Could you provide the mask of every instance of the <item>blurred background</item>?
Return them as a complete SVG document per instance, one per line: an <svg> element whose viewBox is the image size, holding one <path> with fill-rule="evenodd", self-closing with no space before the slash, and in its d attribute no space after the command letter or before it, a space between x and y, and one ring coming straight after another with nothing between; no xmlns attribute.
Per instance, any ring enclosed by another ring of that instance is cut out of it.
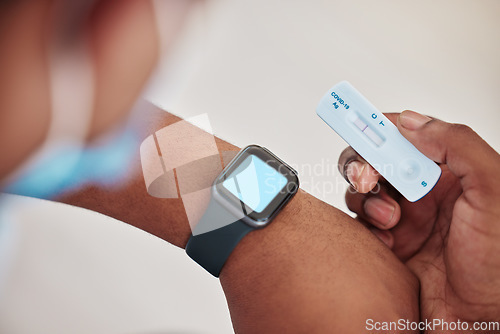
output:
<svg viewBox="0 0 500 334"><path fill-rule="evenodd" d="M320 98L334 83L347 79L384 113L411 109L452 122L468 124L499 152L500 148L498 91L500 87L500 2L493 0L354 1L240 0L212 0L194 17L183 46L170 61L161 62L144 95L155 104L184 118L208 113L215 134L241 147L253 143L265 146L298 169L303 189L347 212L343 199L346 185L336 169L337 158L346 144L315 115L315 108ZM10 224L0 225L0 333L123 333L127 334L194 333L233 333L229 313L219 282L191 261L183 251L139 230L96 213L50 202L6 195L8 210L1 213ZM172 69L186 66L184 53L193 48L198 50L189 67L190 79L171 86ZM183 92L176 100L170 99L174 90ZM161 25L161 4L158 16ZM200 30L203 44L199 44Z"/></svg>

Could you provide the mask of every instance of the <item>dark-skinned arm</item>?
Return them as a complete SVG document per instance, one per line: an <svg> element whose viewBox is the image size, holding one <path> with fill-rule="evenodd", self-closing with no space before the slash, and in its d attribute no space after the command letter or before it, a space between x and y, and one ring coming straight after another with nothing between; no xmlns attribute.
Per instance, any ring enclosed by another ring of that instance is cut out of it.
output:
<svg viewBox="0 0 500 334"><path fill-rule="evenodd" d="M228 302L234 328L237 333L364 333L367 319L377 321L396 321L400 318L418 322L418 282L405 266L374 236L362 225L337 209L300 190L268 227L249 233L233 251L219 277ZM135 171L127 183L117 188L91 186L63 197L60 201L99 212L137 227L179 247L184 248L190 236L191 232L182 199L158 199L148 194L140 168L139 146L137 148L137 159L132 166ZM157 109L144 114L143 138L182 119ZM216 137L218 152L238 151L238 148ZM199 170L198 177L213 180L217 174L212 170ZM202 130L192 126L190 135L203 134ZM176 142L171 142L171 146L175 149Z"/></svg>

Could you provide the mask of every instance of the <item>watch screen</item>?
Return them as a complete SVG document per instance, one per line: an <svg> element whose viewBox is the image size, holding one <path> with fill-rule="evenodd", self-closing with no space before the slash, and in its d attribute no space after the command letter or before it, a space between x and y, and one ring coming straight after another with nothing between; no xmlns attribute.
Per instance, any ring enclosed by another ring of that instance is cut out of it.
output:
<svg viewBox="0 0 500 334"><path fill-rule="evenodd" d="M284 188L288 181L286 177L255 155L247 155L238 167L231 172L222 183L222 186L252 210L259 213L263 211L271 202Z"/></svg>

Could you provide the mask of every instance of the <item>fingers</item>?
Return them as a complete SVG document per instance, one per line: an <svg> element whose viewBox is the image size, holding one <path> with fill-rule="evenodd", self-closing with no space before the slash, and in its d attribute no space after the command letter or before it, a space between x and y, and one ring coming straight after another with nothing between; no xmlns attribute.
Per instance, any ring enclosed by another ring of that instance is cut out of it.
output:
<svg viewBox="0 0 500 334"><path fill-rule="evenodd" d="M350 147L348 147L340 154L338 165L340 172L349 183L359 192L366 193L372 190L376 185L379 179L379 173L365 161Z"/></svg>
<svg viewBox="0 0 500 334"><path fill-rule="evenodd" d="M445 163L453 174L460 178L464 191L474 188L489 189L498 189L498 179L495 174L500 166L500 155L471 129L464 125L447 123L437 119L433 119L412 111L405 111L397 118L397 126L400 132L426 156L439 163Z"/></svg>
<svg viewBox="0 0 500 334"><path fill-rule="evenodd" d="M394 244L394 238L393 234L389 231L385 230L381 230L376 228L370 228L370 231L377 237L388 247L391 249L393 248Z"/></svg>
<svg viewBox="0 0 500 334"><path fill-rule="evenodd" d="M360 193L367 193L372 190L373 190L377 183L381 178L380 174L370 165L351 147L347 147L341 154L338 161L338 167L340 172L349 183ZM395 124L400 113L385 113L385 115L389 120Z"/></svg>
<svg viewBox="0 0 500 334"><path fill-rule="evenodd" d="M395 242L394 237L392 232L388 230L382 230L375 227L365 220L359 217L355 218L363 225L368 228L370 232L371 232L379 239L389 248L392 249L394 246Z"/></svg>
<svg viewBox="0 0 500 334"><path fill-rule="evenodd" d="M390 196L386 191L382 189L376 194L364 194L357 192L354 188L350 187L346 193L345 200L349 209L359 215L358 216L372 225L382 230L386 230L392 228L398 223L401 216L401 209L397 201Z"/></svg>
<svg viewBox="0 0 500 334"><path fill-rule="evenodd" d="M155 66L159 56L159 38L155 21L154 7L152 1L98 1L89 21L89 35L93 52L95 83L96 83L95 92L94 113L91 126L91 135L95 135L103 132L125 115L140 94Z"/></svg>

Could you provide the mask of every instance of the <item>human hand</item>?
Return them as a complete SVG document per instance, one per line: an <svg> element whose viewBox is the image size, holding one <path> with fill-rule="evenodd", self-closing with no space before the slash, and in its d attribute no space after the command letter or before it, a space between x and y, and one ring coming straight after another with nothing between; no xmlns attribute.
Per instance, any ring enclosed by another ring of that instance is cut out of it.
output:
<svg viewBox="0 0 500 334"><path fill-rule="evenodd" d="M251 232L236 247L221 272L220 281L226 295L236 333L356 333L375 332L367 329L368 319L378 322L394 322L404 318L413 322L419 319L418 282L414 275L382 244L360 224L353 223L353 219L336 208L300 190L268 227ZM191 234L191 230L186 208L182 198L174 199L156 198L148 194L140 169L131 175L132 179L120 187L111 189L105 184L87 187L73 194L66 194L60 201L102 213L135 226L175 245L184 248ZM187 137L170 140L169 156L211 153L205 131L186 123L179 135ZM161 129L182 122L180 118L158 109L148 108L142 118L145 128L140 132L145 138ZM211 164L204 164L202 168L197 164L196 175L191 174L189 187L199 189L208 181L210 185L217 175ZM221 155L232 151L237 152L239 148L215 137L216 144ZM176 170L177 180L188 170ZM200 202L207 202L208 198L200 198ZM410 329L403 333L416 333Z"/></svg>
<svg viewBox="0 0 500 334"><path fill-rule="evenodd" d="M500 155L466 125L451 124L410 111L399 114L386 114L404 136L424 154L441 165L442 177L433 190L424 198L414 203L409 202L398 193L365 161L350 146L339 157L339 168L352 185L346 194L346 202L349 209L358 214L358 219L370 227L417 276L421 284L421 318L426 319L443 319L447 321L465 320L472 321L500 320L500 227L500 178L497 174L500 170Z"/></svg>

